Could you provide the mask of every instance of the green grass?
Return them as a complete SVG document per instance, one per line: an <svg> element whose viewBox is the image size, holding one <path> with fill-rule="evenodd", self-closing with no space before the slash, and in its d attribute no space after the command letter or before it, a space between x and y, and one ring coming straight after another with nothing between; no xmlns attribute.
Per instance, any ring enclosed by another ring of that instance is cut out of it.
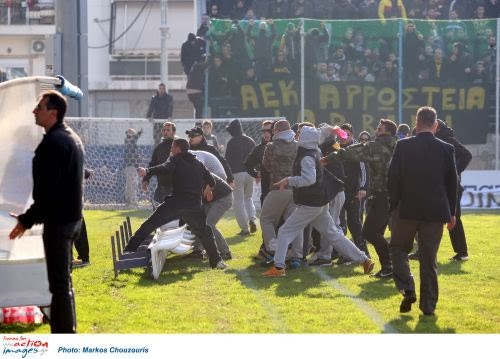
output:
<svg viewBox="0 0 500 359"><path fill-rule="evenodd" d="M357 333L500 333L500 272L497 259L500 252L499 212L464 213L463 220L468 238L470 261L460 263L447 261L454 254L447 234L444 235L438 256L440 295L435 318L422 317L416 304L411 313L403 315L398 312L401 297L395 288L392 280L379 280L363 275L361 267L352 265L315 268L304 266L280 278L262 278L261 273L266 269L253 259L261 242L260 230L254 235L244 238L232 235L238 232L236 221L230 217L224 218L219 225L231 248L234 258L225 272L211 270L206 262L178 257L169 258L158 281L150 280L145 269L135 269L121 272L115 280L111 260L110 237L126 215L131 216L134 230L148 214L140 211L104 211L90 210L85 212L91 248L91 266L75 270L73 274L77 308L78 328L79 333ZM34 326L10 325L0 327L0 332L48 333L51 329L46 324ZM411 261L412 269L418 285L418 262Z"/></svg>

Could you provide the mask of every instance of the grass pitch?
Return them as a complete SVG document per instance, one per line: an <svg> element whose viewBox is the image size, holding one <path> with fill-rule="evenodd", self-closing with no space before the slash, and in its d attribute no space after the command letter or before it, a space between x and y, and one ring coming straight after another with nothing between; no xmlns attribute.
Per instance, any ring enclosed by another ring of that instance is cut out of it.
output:
<svg viewBox="0 0 500 359"><path fill-rule="evenodd" d="M121 272L115 280L112 266L110 237L127 215L132 217L132 229L136 229L148 213L143 211L108 211L88 210L85 215L89 235L92 265L73 271L79 333L95 334L102 333L369 333L500 333L500 271L497 258L500 251L500 212L467 212L462 216L468 241L470 258L468 262L449 262L453 254L448 235L445 230L438 256L440 295L435 317L422 317L416 302L411 313L399 314L400 297L391 279L379 280L362 274L362 267L353 265L315 268L305 265L296 270L289 270L284 278L264 278L260 275L266 268L253 259L261 243L261 230L247 238L234 235L240 230L232 216L225 217L218 225L229 244L233 254L229 269L224 272L209 269L208 262L180 257L169 257L158 281L151 280L144 269L135 269ZM0 333L50 333L48 324L30 326L20 325L0 325ZM418 262L410 261L419 288ZM370 252L377 262L375 251L370 245ZM375 270L379 269L378 261Z"/></svg>

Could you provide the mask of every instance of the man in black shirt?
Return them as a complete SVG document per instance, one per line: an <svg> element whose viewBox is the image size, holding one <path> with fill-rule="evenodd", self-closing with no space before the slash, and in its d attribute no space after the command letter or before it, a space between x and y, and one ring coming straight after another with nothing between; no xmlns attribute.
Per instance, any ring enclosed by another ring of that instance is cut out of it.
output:
<svg viewBox="0 0 500 359"><path fill-rule="evenodd" d="M189 226L191 230L201 241L209 257L209 263L212 268L225 269L226 265L221 258L215 242L213 232L206 222L206 216L202 206L202 196L209 200L213 197L212 190L216 183L213 177L204 165L192 154L188 152L190 144L184 139L177 138L173 142L171 150L172 156L164 163L154 167L137 169L139 176L143 177L148 174L156 175L161 174L170 175L172 179L172 195L166 197L164 201L139 228L130 239L124 251L134 252L152 231L164 224L176 219L182 218Z"/></svg>
<svg viewBox="0 0 500 359"><path fill-rule="evenodd" d="M52 297L50 315L51 333L76 333L76 317L71 275L72 248L74 240L79 236L81 228L82 210L82 189L84 154L82 142L76 133L63 122L67 107L66 98L56 91L46 91L41 94L38 104L33 111L35 116L36 124L44 128L46 132L41 142L35 151L35 156L33 160L33 204L25 213L18 216L13 214L18 220L17 224L9 235L9 239L15 239L20 237L35 224L44 224L43 239L47 268L49 287Z"/></svg>
<svg viewBox="0 0 500 359"><path fill-rule="evenodd" d="M262 161L265 147L272 139L272 133L273 121L269 120L262 121L261 130L261 143L254 147L245 160L244 165L249 175L255 178L257 182L260 181L261 189L260 202L262 207L264 199L269 192L270 182L269 172L262 166Z"/></svg>
<svg viewBox="0 0 500 359"><path fill-rule="evenodd" d="M164 163L169 158L172 144L176 133L176 128L174 122L163 122L162 132L163 140L155 147L150 161L148 167L153 167ZM171 193L171 180L170 176L158 174L157 177L157 187L154 193L154 201L158 203L158 204L164 201L165 196ZM142 179L142 188L146 192L152 175L148 174Z"/></svg>

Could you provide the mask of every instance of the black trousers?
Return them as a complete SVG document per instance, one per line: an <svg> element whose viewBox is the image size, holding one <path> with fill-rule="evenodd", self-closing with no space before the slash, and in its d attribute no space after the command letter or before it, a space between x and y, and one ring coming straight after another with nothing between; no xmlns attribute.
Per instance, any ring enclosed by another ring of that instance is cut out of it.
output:
<svg viewBox="0 0 500 359"><path fill-rule="evenodd" d="M72 251L73 243L80 233L81 225L81 220L63 224L45 223L42 237L44 246L49 284L49 289L52 295L50 315L50 324L52 333L76 333L76 318L74 296L71 275Z"/></svg>
<svg viewBox="0 0 500 359"><path fill-rule="evenodd" d="M355 196L355 194L350 194L346 193L346 197L340 216L340 224L342 228L348 228L353 240L354 244L369 257L369 254L366 242L362 235L362 224L360 218L360 201Z"/></svg>
<svg viewBox="0 0 500 359"><path fill-rule="evenodd" d="M200 240L208 255L210 265L213 269L221 259L219 252L215 243L214 233L206 223L206 216L201 203L185 203L173 197L167 197L163 203L161 203L151 215L139 228L130 239L124 251L136 251L140 244L146 239L149 234L162 225L176 219L182 218L188 225L192 233L196 235Z"/></svg>
<svg viewBox="0 0 500 359"><path fill-rule="evenodd" d="M158 184L153 195L153 200L159 203L163 202L166 196L171 195L171 186L167 186L169 187L159 184Z"/></svg>
<svg viewBox="0 0 500 359"><path fill-rule="evenodd" d="M75 239L74 244L76 250L78 255L78 259L80 259L85 262L89 262L89 245L87 231L85 222L83 217L82 216L82 221L80 235Z"/></svg>
<svg viewBox="0 0 500 359"><path fill-rule="evenodd" d="M392 211L391 222L391 232L390 251L393 267L393 277L398 290L408 290L415 291L415 285L413 277L410 270L408 255L412 249L415 236L417 234L419 250L420 280L420 302L419 307L425 313L430 313L434 312L438 299L438 284L437 255L443 231L443 223L439 222L434 222L400 219L399 216L399 209Z"/></svg>
<svg viewBox="0 0 500 359"><path fill-rule="evenodd" d="M460 255L466 256L468 255L468 251L464 229L463 224L461 220L461 208L460 203L463 192L463 188L459 188L457 199L456 218L456 223L453 229L449 233L451 242L454 252Z"/></svg>
<svg viewBox="0 0 500 359"><path fill-rule="evenodd" d="M366 217L362 229L362 234L367 241L373 245L378 256L382 269L389 269L392 267L389 252L389 246L388 242L384 237L384 233L388 223L389 215L389 209L388 192L376 192L367 200Z"/></svg>
<svg viewBox="0 0 500 359"><path fill-rule="evenodd" d="M203 92L199 92L201 93L197 93L189 94L187 95L189 100L192 104L195 110L195 119L199 119L203 118L204 96Z"/></svg>

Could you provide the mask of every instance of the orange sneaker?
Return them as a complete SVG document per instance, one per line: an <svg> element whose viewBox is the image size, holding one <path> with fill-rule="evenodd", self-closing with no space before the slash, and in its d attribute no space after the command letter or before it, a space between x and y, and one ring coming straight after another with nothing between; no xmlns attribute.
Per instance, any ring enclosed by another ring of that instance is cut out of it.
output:
<svg viewBox="0 0 500 359"><path fill-rule="evenodd" d="M286 276L286 273L284 268L280 269L275 268L274 266L265 272L261 274L266 277L281 277Z"/></svg>
<svg viewBox="0 0 500 359"><path fill-rule="evenodd" d="M363 265L364 274L369 274L371 273L373 269L375 264L371 259L368 258L363 262L362 267Z"/></svg>

